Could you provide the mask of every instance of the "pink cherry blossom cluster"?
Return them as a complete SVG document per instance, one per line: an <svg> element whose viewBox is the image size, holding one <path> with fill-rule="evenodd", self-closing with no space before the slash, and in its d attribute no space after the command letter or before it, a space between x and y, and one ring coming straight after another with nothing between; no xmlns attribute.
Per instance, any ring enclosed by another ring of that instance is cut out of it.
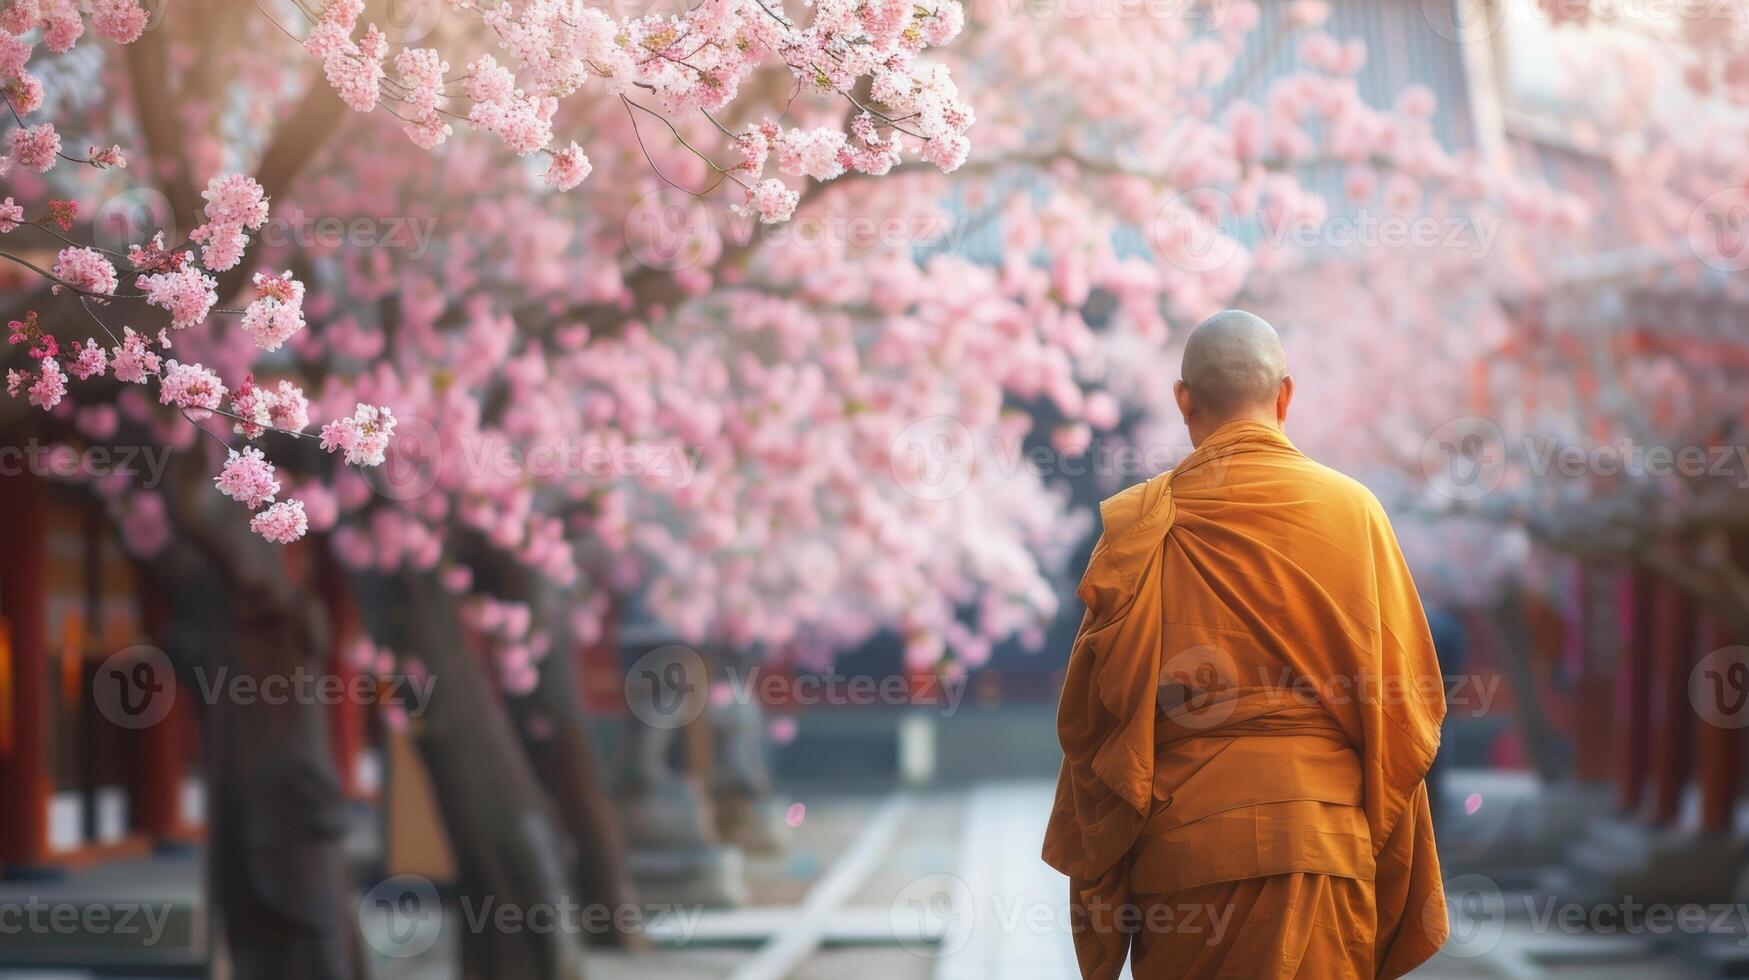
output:
<svg viewBox="0 0 1749 980"><path fill-rule="evenodd" d="M298 540L307 532L308 522L302 501L294 499L275 501L281 487L273 466L258 447L246 446L241 451L231 450L219 476L214 481L220 492L259 512L251 518L251 529L269 541L284 544Z"/></svg>
<svg viewBox="0 0 1749 980"><path fill-rule="evenodd" d="M369 466L380 465L384 460L385 452L394 433L397 421L391 410L386 407L358 403L352 416L340 418L323 426L321 433L321 446L325 451L342 453L348 464Z"/></svg>
<svg viewBox="0 0 1749 980"><path fill-rule="evenodd" d="M213 177L204 191L206 220L189 238L201 246L198 263L193 248L167 248L162 234L127 249L140 293L118 294L118 271L105 251L75 244L62 248L48 274L56 291L74 290L82 301L107 306L132 301L168 312L170 323L153 338L124 324L108 349L92 338L73 342L65 353L54 336L43 329L34 311L10 325L9 346L23 346L36 365L33 370L7 369L7 393L49 411L64 404L69 376L84 382L112 371L122 384L156 384L159 405L171 406L196 425L218 414L233 419L235 431L250 441L271 430L301 437L310 423L309 402L302 390L288 379L261 386L250 373L233 392L218 371L197 361L165 357L172 333L205 324L217 303L217 280L209 272L226 270L240 263L250 235L269 220L268 202L258 183L245 176ZM302 500L275 501L280 486L261 449L252 446L232 450L216 482L220 491L259 511L250 522L255 531L275 543L296 540L308 530L309 515ZM258 295L241 314L241 330L260 350L277 350L304 328L305 287L289 274L256 273L252 280ZM321 441L329 450L342 450L348 463L367 466L381 464L396 423L389 409L359 403L353 414L323 427ZM114 433L114 408L95 406L109 410L107 421L80 412L82 430ZM0 209L8 233L24 222L23 208L8 198ZM48 219L71 231L73 207L57 201ZM105 331L112 329L87 305L91 318ZM115 164L120 156L104 152L94 155ZM135 420L146 421L136 407Z"/></svg>
<svg viewBox="0 0 1749 980"><path fill-rule="evenodd" d="M0 10L0 92L10 113L21 117L39 110L44 101L44 86L25 68L38 42L55 55L69 51L84 34L86 13L98 35L124 45L138 39L147 25L150 16L138 0L92 0L88 4L73 0L15 0ZM62 157L62 139L52 122L30 126L21 125L7 133L6 154L0 156L0 175L4 175L14 164L37 173L52 169ZM103 150L94 147L84 162L100 168L127 166L119 146ZM38 41L26 41L23 37L40 30Z"/></svg>
<svg viewBox="0 0 1749 980"><path fill-rule="evenodd" d="M231 450L219 476L215 478L215 483L221 493L243 503L253 510L273 501L280 489L280 482L276 479L274 466L266 460L262 451L255 446L246 446L241 451Z"/></svg>
<svg viewBox="0 0 1749 980"><path fill-rule="evenodd" d="M27 390L29 404L48 410L58 405L66 393L66 376L53 358L43 360L39 371L34 375L9 368L7 375L8 395L16 397L21 389Z"/></svg>
<svg viewBox="0 0 1749 980"><path fill-rule="evenodd" d="M57 358L59 346L54 337L41 329L36 312L32 311L21 321L10 321L8 346L26 345L28 356L39 363L35 372L8 369L6 378L8 395L15 398L22 392L27 394L29 403L47 410L55 408L66 394L66 376Z"/></svg>
<svg viewBox="0 0 1749 980"><path fill-rule="evenodd" d="M71 347L72 358L67 369L76 379L83 380L103 375L109 367L108 352L93 338L88 338L84 341L74 341Z"/></svg>
<svg viewBox="0 0 1749 980"><path fill-rule="evenodd" d="M213 411L219 409L227 393L227 389L216 373L196 363L184 364L173 358L164 361L164 368L159 380L159 403L166 405L175 405L191 419L199 421L210 417Z"/></svg>
<svg viewBox="0 0 1749 980"><path fill-rule="evenodd" d="M251 529L272 543L287 544L302 538L309 528L304 502L297 499L275 502L251 518Z"/></svg>
<svg viewBox="0 0 1749 980"><path fill-rule="evenodd" d="M569 190L575 187L588 177L592 169L591 163L579 145L573 141L565 148L554 153L550 167L542 176L544 182L561 190Z"/></svg>
<svg viewBox="0 0 1749 980"><path fill-rule="evenodd" d="M401 86L405 91L408 119L403 128L416 145L424 149L431 149L445 140L453 131L439 111L444 97L445 77L449 70L449 63L441 58L435 50L407 48L397 54L393 64Z"/></svg>
<svg viewBox="0 0 1749 980"><path fill-rule="evenodd" d="M7 148L11 159L23 168L38 172L44 172L56 166L62 145L60 136L51 122L34 126L17 128L8 133Z"/></svg>
<svg viewBox="0 0 1749 980"><path fill-rule="evenodd" d="M519 696L533 690L539 681L539 665L545 658L551 646L548 634L532 628L532 611L526 603L502 601L488 596L478 595L469 598L462 608L463 624L490 645L500 678L508 693Z"/></svg>
<svg viewBox="0 0 1749 980"><path fill-rule="evenodd" d="M60 251L50 273L57 279L56 290L60 289L63 285L84 294L108 295L115 292L118 282L115 268L101 252L89 247L69 246Z"/></svg>
<svg viewBox="0 0 1749 980"><path fill-rule="evenodd" d="M274 351L305 327L303 308L305 289L302 283L293 279L289 270L282 275L254 274L253 281L260 294L246 309L239 325L263 350Z"/></svg>
<svg viewBox="0 0 1749 980"><path fill-rule="evenodd" d="M162 359L159 353L153 349L148 339L137 333L130 327L123 327L124 333L121 343L112 350L111 363L117 380L125 383L142 384L160 372Z"/></svg>
<svg viewBox="0 0 1749 980"><path fill-rule="evenodd" d="M123 339L109 351L92 339L74 342L64 356L55 338L42 329L34 312L24 320L11 322L9 341L11 346L25 346L30 357L40 362L36 371L7 370L8 395L26 394L30 403L46 410L57 408L66 396L68 373L81 380L101 376L112 367L118 380L132 384L157 380L160 404L175 406L184 416L197 422L218 413L230 416L244 439L254 439L271 430L300 437L309 424L309 402L300 388L284 378L264 388L249 374L235 392L229 392L217 373L199 364L161 358L149 339L125 326ZM270 541L285 543L302 537L309 527L303 500L274 501L281 487L273 468L259 448L246 445L241 451L232 449L216 483L219 490L255 510L271 504L252 518L251 527ZM383 408L358 404L354 415L323 427L323 447L344 450L349 464L379 465L396 423L391 412ZM221 408L228 394L232 400L229 413Z"/></svg>
<svg viewBox="0 0 1749 980"><path fill-rule="evenodd" d="M247 439L257 439L269 429L298 434L309 426L308 401L301 389L288 380L281 379L272 388L257 386L252 375L247 375L233 397L232 410L237 420L235 429Z"/></svg>
<svg viewBox="0 0 1749 980"><path fill-rule="evenodd" d="M679 116L720 111L733 102L743 81L769 63L783 66L805 91L844 98L861 110L849 132L825 127L743 134L733 139L743 162L720 170L747 191L746 208L766 222L780 221L793 210L779 180L763 177L765 148L749 152L748 143L779 148L782 172L824 182L853 169L872 175L886 174L911 142L922 158L949 172L965 161L973 115L944 66L916 67L923 50L950 44L964 26L965 14L959 0L860 2L833 0L814 4L812 21L802 26L769 0L709 0L678 16L652 15L617 21L598 7L573 0L524 0L483 5L461 0L454 7L475 14L496 39L507 61L488 53L470 61L456 91L446 77L449 62L434 48L405 48L390 56L389 44L374 23L361 26L362 0L328 0L303 43L347 105L362 112L390 102L414 143L429 150L451 135L446 118L464 117L520 155L543 151L552 156L544 183L565 191L581 183L592 169L581 146L554 138L558 103L596 77L631 110ZM866 81L873 96L867 104L848 95ZM641 104L646 92L660 102L660 110Z"/></svg>
<svg viewBox="0 0 1749 980"><path fill-rule="evenodd" d="M204 322L212 308L218 301L216 280L194 265L189 252L180 252L181 267L168 271L140 275L136 282L146 295L146 302L166 310L172 315L170 330L181 330Z"/></svg>
<svg viewBox="0 0 1749 980"><path fill-rule="evenodd" d="M269 215L269 206L262 188L254 179L239 173L212 178L201 194L206 202L203 210L206 221L189 234L190 240L202 245L202 263L211 271L227 271L239 262L247 245L247 232L257 230L265 224Z"/></svg>

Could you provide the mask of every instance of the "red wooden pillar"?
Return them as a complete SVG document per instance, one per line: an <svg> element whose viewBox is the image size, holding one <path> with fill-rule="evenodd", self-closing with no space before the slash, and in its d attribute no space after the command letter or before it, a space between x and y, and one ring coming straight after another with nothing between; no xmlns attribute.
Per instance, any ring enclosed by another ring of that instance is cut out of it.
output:
<svg viewBox="0 0 1749 980"><path fill-rule="evenodd" d="M0 862L8 873L44 862L48 856L48 804L50 793L48 721L46 709L50 695L47 672L48 625L46 619L44 507L42 483L32 475L0 475L0 560L0 613L7 635L1 672L0 739Z"/></svg>
<svg viewBox="0 0 1749 980"><path fill-rule="evenodd" d="M1572 656L1578 660L1577 671L1574 778L1583 781L1605 781L1611 776L1616 756L1611 740L1598 734L1611 731L1616 722L1614 688L1621 663L1622 636L1620 626L1618 577L1603 569L1580 562L1575 574L1574 587L1578 608L1571 626Z"/></svg>
<svg viewBox="0 0 1749 980"><path fill-rule="evenodd" d="M1691 774L1690 736L1694 714L1689 697L1689 680L1693 668L1696 637L1694 602L1669 582L1661 581L1656 584L1653 614L1654 644L1650 766L1654 793L1648 820L1659 827L1672 823L1678 817L1683 790Z"/></svg>
<svg viewBox="0 0 1749 980"><path fill-rule="evenodd" d="M367 726L366 704L354 695L359 673L348 655L360 629L358 610L343 569L330 556L323 560L321 573L325 603L331 623L328 668L339 682L339 689L344 692L338 703L329 707L328 714L332 757L344 792L348 797L357 798L364 792L358 784L358 761L365 747Z"/></svg>
<svg viewBox="0 0 1749 980"><path fill-rule="evenodd" d="M133 827L158 842L180 836L184 829L181 825L181 794L185 742L192 709L187 696L178 696L168 716L158 723L126 734L126 742L133 756L128 785L130 818ZM168 633L169 606L164 595L147 583L141 590L142 623L146 637L163 637Z"/></svg>
<svg viewBox="0 0 1749 980"><path fill-rule="evenodd" d="M1640 807L1649 757L1650 655L1653 645L1652 613L1653 601L1652 578L1643 572L1636 571L1624 577L1622 607L1628 620L1624 631L1629 641L1623 653L1623 669L1618 673L1616 738L1618 805L1625 811L1635 811Z"/></svg>
<svg viewBox="0 0 1749 980"><path fill-rule="evenodd" d="M1734 725L1717 725L1707 713L1696 712L1700 722L1695 727L1696 772L1700 798L1699 830L1709 833L1727 833L1733 828L1735 804L1741 784L1743 731ZM1728 645L1733 638L1724 636L1711 615L1703 617L1699 629L1699 651L1702 656Z"/></svg>
<svg viewBox="0 0 1749 980"><path fill-rule="evenodd" d="M620 604L616 601L611 603L603 615L600 636L594 644L575 643L578 693L585 710L594 715L614 715L626 712L626 669L620 658Z"/></svg>

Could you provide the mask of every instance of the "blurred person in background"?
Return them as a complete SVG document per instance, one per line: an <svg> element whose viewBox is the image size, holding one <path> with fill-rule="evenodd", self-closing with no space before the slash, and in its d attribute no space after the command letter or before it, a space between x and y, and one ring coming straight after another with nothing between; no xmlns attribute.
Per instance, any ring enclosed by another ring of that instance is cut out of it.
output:
<svg viewBox="0 0 1749 980"><path fill-rule="evenodd" d="M1460 621L1438 605L1429 603L1425 610L1443 679L1443 685L1449 697L1452 678L1464 671L1466 640ZM1448 736L1441 739L1441 745L1426 778L1430 807L1436 830L1440 829L1450 817L1449 806L1445 784L1451 764L1453 747Z"/></svg>

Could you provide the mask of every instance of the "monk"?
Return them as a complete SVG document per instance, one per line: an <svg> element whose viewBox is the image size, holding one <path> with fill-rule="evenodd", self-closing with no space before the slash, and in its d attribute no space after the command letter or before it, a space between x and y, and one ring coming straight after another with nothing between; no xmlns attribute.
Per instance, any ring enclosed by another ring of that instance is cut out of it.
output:
<svg viewBox="0 0 1749 980"><path fill-rule="evenodd" d="M1071 879L1071 921L1084 980L1116 979L1128 957L1137 980L1398 977L1430 957L1445 940L1447 921L1424 779L1437 748L1446 704L1423 609L1384 511L1362 485L1302 455L1282 431L1294 390L1276 330L1253 314L1228 310L1199 325L1187 341L1175 396L1195 448L1179 466L1101 503L1102 533L1077 591L1087 608L1067 669L1057 722L1064 757L1042 856Z"/></svg>

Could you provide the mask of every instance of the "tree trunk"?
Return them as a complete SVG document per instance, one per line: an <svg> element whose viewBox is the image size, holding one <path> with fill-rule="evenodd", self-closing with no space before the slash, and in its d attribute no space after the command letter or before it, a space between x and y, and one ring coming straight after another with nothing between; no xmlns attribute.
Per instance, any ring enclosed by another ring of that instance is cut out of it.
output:
<svg viewBox="0 0 1749 980"><path fill-rule="evenodd" d="M604 945L643 948L647 946L636 926L642 917L629 917L638 902L627 860L628 852L617 811L608 792L609 779L581 704L575 652L563 626L564 616L547 616L557 640L542 666L540 683L520 707L522 740L541 782L555 806L563 826L577 849L574 889L583 900L612 910L603 930L591 933L589 938Z"/></svg>
<svg viewBox="0 0 1749 980"><path fill-rule="evenodd" d="M205 726L211 806L209 863L216 908L220 910L230 961L237 977L297 979L359 977L356 960L356 897L352 892L342 846L347 814L328 743L327 721L319 704L255 701L219 695L209 707ZM304 631L285 610L256 606L240 615L227 679L291 676L300 665L309 670L320 663Z"/></svg>
<svg viewBox="0 0 1749 980"><path fill-rule="evenodd" d="M428 573L408 572L401 577L406 618L395 626L409 641L402 651L422 658L434 680L430 701L415 731L416 743L425 764L459 868L460 927L463 978L517 977L532 980L573 980L582 976L582 951L576 936L576 900L569 895L574 852L520 745L502 701L472 650L467 647L455 599ZM555 928L540 928L542 916L557 916Z"/></svg>
<svg viewBox="0 0 1749 980"><path fill-rule="evenodd" d="M329 747L327 719L321 701L301 694L295 678L325 670L327 623L320 604L287 574L288 553L249 531L247 513L214 495L199 454L176 454L164 495L176 536L172 552L158 562L183 606L183 627L198 623L176 646L194 649L185 662L195 682L189 694L204 704L209 808L208 873L212 903L234 974L241 980L322 980L363 976L357 927L357 896L350 883L343 848L347 811Z"/></svg>
<svg viewBox="0 0 1749 980"><path fill-rule="evenodd" d="M1490 615L1481 616L1508 683L1512 686L1521 731L1533 766L1543 781L1554 781L1564 778L1569 770L1569 749L1561 741L1541 700L1542 686L1538 684L1531 664L1530 635L1520 596L1512 595L1503 600Z"/></svg>

